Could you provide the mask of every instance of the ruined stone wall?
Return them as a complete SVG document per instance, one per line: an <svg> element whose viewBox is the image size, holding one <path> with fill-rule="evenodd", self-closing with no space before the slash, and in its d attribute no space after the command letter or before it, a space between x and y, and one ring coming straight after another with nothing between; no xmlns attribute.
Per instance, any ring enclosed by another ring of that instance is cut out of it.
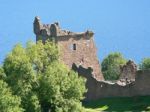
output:
<svg viewBox="0 0 150 112"><path fill-rule="evenodd" d="M137 70L137 66L133 61L129 60L126 64L121 67L121 71L120 80L123 80L121 81L125 80L131 82L129 81L134 81L135 79L136 74Z"/></svg>
<svg viewBox="0 0 150 112"><path fill-rule="evenodd" d="M150 70L146 70L142 71L138 71L136 76L134 88L134 93L137 95L150 95Z"/></svg>
<svg viewBox="0 0 150 112"><path fill-rule="evenodd" d="M60 58L64 64L72 68L72 65L75 64L78 66L81 65L86 68L91 67L89 68L93 69L93 73L92 71L93 77L94 77L98 80L102 80L103 78L100 68L100 65L96 55L96 48L93 41L93 37L88 38L84 35L79 36L73 35L75 36L61 37L56 38L58 39L57 41L60 51L61 55ZM75 49L73 48L74 44L76 48Z"/></svg>
<svg viewBox="0 0 150 112"><path fill-rule="evenodd" d="M128 97L137 96L150 95L150 71L139 71L135 74L137 74L135 79L136 80L131 83L124 86L117 84L119 83L114 83L103 81L97 81L92 77L91 76L90 71L86 70L80 66L79 68L76 68L76 70L79 74L87 79L86 86L88 90L88 91L85 95L85 100L95 100L106 97Z"/></svg>

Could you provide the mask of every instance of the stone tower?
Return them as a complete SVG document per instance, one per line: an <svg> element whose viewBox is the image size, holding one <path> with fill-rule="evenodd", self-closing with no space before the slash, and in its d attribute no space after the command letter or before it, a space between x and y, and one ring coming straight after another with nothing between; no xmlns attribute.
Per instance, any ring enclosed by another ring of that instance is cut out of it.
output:
<svg viewBox="0 0 150 112"><path fill-rule="evenodd" d="M94 33L92 31L88 31L79 33L75 33L70 31L64 30L62 30L57 22L52 24L42 24L39 17L35 17L34 24L34 32L36 36L36 41L41 40L43 41L43 43L48 39L53 39L57 44L60 49L61 56L60 57L60 58L64 63L66 65L71 69L74 63L77 66L81 66L84 68L91 68L92 72L91 74L93 78L94 78L99 81L102 80L103 80L103 74L102 76L100 65L96 55L96 48L94 43L93 38Z"/></svg>

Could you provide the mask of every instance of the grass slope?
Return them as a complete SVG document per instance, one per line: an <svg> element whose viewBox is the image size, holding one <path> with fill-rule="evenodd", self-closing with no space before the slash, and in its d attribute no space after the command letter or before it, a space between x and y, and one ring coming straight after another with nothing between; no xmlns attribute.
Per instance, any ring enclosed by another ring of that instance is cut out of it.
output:
<svg viewBox="0 0 150 112"><path fill-rule="evenodd" d="M103 98L99 100L95 101L85 102L83 102L83 106L86 108L86 112L98 112L102 111L113 112L111 111L116 112L121 112L128 111L137 112L146 111L150 111L150 96L143 96L139 97L128 97L120 98L122 97L112 98Z"/></svg>

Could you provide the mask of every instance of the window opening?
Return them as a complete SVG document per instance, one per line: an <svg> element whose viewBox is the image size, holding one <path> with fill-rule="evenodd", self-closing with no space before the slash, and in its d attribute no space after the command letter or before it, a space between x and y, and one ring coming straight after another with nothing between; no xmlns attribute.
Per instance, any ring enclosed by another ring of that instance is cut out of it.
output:
<svg viewBox="0 0 150 112"><path fill-rule="evenodd" d="M73 50L76 50L76 44L73 44Z"/></svg>

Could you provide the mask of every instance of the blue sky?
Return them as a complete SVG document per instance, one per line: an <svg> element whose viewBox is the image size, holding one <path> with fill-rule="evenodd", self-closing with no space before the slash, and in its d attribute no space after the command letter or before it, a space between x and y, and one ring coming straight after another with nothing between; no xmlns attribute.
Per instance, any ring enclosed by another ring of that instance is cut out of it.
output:
<svg viewBox="0 0 150 112"><path fill-rule="evenodd" d="M35 41L35 36L33 32L33 21L35 16L40 16L42 23L50 23L58 21L63 29L67 29L75 32L79 32L86 31L87 29L91 30L95 32L95 40L97 48L97 53L100 61L111 52L118 51L122 53L125 58L135 60L138 64L142 58L146 57L150 57L150 0L0 0L0 62L3 62L4 58L17 42L24 44L29 40Z"/></svg>

